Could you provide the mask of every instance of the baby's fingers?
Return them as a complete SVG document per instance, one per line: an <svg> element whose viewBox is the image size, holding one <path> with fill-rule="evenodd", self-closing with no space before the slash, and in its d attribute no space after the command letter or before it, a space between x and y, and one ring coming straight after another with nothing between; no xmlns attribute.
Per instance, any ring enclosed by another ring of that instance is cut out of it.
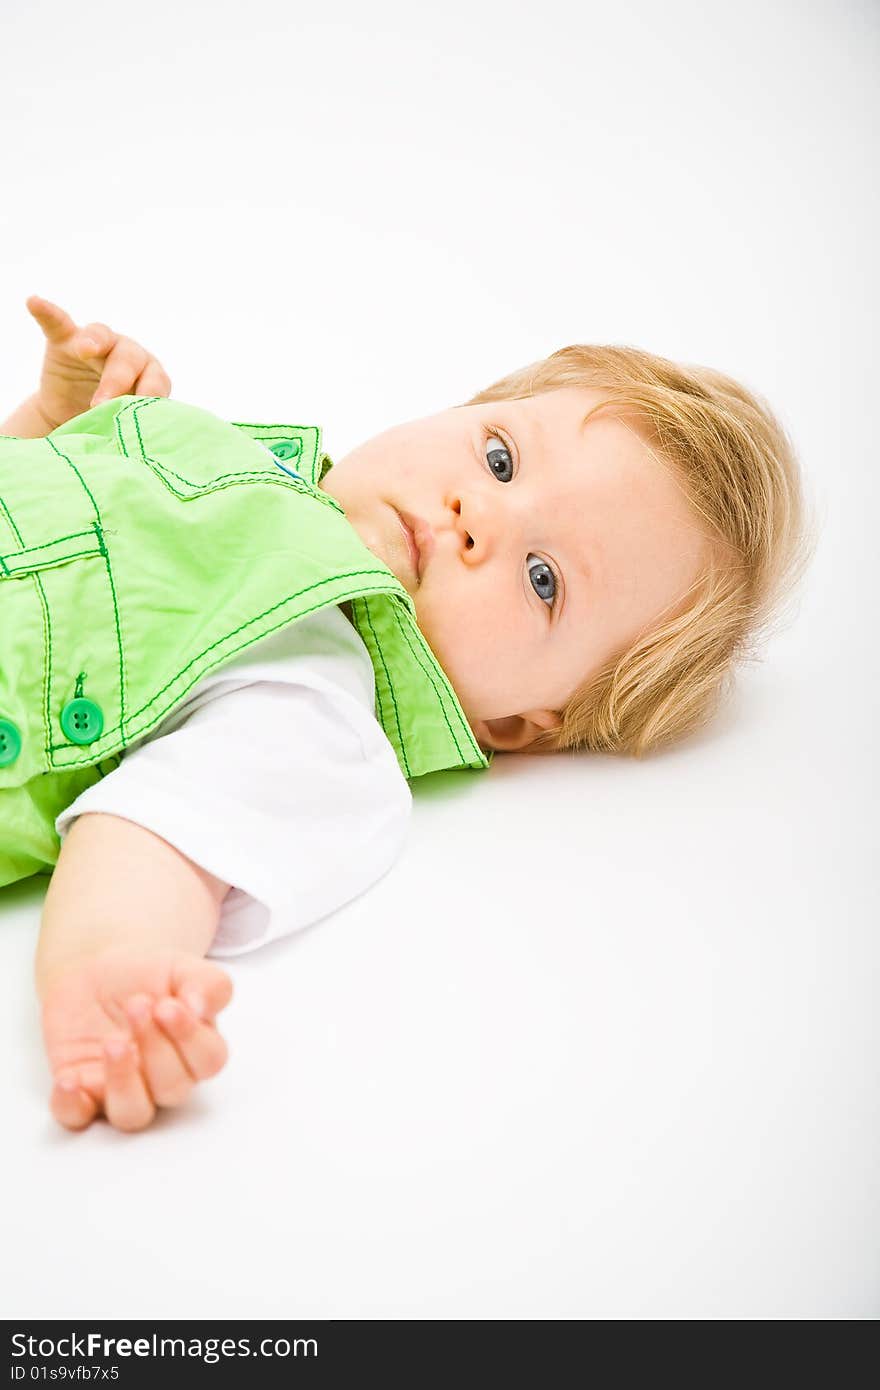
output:
<svg viewBox="0 0 880 1390"><path fill-rule="evenodd" d="M104 1110L108 1120L115 1127L124 1131L134 1131L144 1129L154 1119L155 1109L139 1070L137 1048L127 1039L120 1037L106 1041L104 1045L104 1052L106 1072L106 1086L104 1100Z"/></svg>
<svg viewBox="0 0 880 1390"><path fill-rule="evenodd" d="M153 1019L153 1001L149 996L141 994L127 1000L125 1007L132 1024L140 1051L142 1068L150 1094L156 1105L168 1107L179 1105L186 1099L194 1085L194 1078L174 1044Z"/></svg>
<svg viewBox="0 0 880 1390"><path fill-rule="evenodd" d="M134 388L149 361L148 355L144 349L132 339L119 338L104 362L101 378L91 401L92 406L125 394L139 394Z"/></svg>
<svg viewBox="0 0 880 1390"><path fill-rule="evenodd" d="M91 323L78 332L70 347L80 358L87 361L95 358L102 359L107 357L119 340L118 335L105 324L99 323Z"/></svg>
<svg viewBox="0 0 880 1390"><path fill-rule="evenodd" d="M98 1102L70 1076L55 1078L50 1100L50 1109L53 1116L62 1126L74 1130L85 1128L95 1117L98 1112Z"/></svg>
<svg viewBox="0 0 880 1390"><path fill-rule="evenodd" d="M228 1054L226 1043L213 1026L200 1021L176 999L167 996L159 1002L154 1010L154 1017L175 1045L194 1079L204 1080L218 1073L225 1064Z"/></svg>
<svg viewBox="0 0 880 1390"><path fill-rule="evenodd" d="M156 359L151 359L132 388L130 394L142 396L158 396L169 397L172 388L171 379Z"/></svg>

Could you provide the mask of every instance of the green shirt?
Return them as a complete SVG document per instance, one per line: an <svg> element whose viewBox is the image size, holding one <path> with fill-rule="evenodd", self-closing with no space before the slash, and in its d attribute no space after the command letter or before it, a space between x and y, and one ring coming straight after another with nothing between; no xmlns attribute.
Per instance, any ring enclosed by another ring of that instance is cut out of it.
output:
<svg viewBox="0 0 880 1390"><path fill-rule="evenodd" d="M149 735L200 680L264 636L330 604L343 605L370 654L376 681L376 714L408 780L442 768L485 769L494 754L482 752L449 681L417 625L414 602L395 574L365 546L337 501L318 487L333 461L321 451L321 431L315 426L229 423L196 407L159 397L124 396L102 404L35 441L0 435L0 884L22 876L16 862L46 868L58 859L54 817L88 785L117 765L128 744Z"/></svg>

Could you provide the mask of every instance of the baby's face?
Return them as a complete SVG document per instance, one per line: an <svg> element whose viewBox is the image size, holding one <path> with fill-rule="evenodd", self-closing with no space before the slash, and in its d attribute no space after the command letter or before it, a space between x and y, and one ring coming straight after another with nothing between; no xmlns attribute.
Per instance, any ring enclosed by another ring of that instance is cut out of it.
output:
<svg viewBox="0 0 880 1390"><path fill-rule="evenodd" d="M325 477L321 488L339 502L363 542L392 570L413 597L420 630L449 678L482 748L509 749L526 746L541 730L558 726L563 706L579 685L665 611L675 609L698 577L708 552L706 533L669 472L628 425L605 414L582 426L585 413L603 397L600 390L567 387L532 397L459 407L390 428L340 459ZM433 551L422 555L421 579L414 568L398 511L420 519L433 533Z"/></svg>

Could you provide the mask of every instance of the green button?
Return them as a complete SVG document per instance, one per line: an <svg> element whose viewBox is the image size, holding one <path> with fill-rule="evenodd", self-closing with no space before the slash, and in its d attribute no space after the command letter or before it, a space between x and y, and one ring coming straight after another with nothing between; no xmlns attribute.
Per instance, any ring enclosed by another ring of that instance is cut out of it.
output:
<svg viewBox="0 0 880 1390"><path fill-rule="evenodd" d="M85 698L76 698L66 704L61 712L60 721L63 732L70 741L76 744L90 744L100 737L103 727L103 714L101 708L92 700Z"/></svg>
<svg viewBox="0 0 880 1390"><path fill-rule="evenodd" d="M16 760L20 752L22 744L21 734L18 728L13 722L6 719L0 719L0 767L8 766Z"/></svg>
<svg viewBox="0 0 880 1390"><path fill-rule="evenodd" d="M279 441L270 445L271 450L278 458L287 460L298 457L302 451L302 441L299 439L288 439Z"/></svg>

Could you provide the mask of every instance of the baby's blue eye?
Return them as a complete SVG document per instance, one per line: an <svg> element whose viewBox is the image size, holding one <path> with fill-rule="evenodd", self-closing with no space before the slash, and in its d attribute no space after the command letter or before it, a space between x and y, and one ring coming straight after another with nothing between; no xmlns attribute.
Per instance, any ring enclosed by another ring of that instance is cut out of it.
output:
<svg viewBox="0 0 880 1390"><path fill-rule="evenodd" d="M536 592L547 604L550 609L554 608L558 593L558 581L552 566L531 553L526 559L538 561L536 569L546 571L538 576L537 583L539 587L535 587L534 570L530 566L529 574ZM513 468L513 461L509 450L499 436L487 432L485 442L502 446L487 449L486 456L492 472L501 482L509 482L511 478L501 476L501 472Z"/></svg>
<svg viewBox="0 0 880 1390"><path fill-rule="evenodd" d="M556 578L552 569L547 562L540 560L538 556L530 555L527 559L537 561L537 568L547 572L538 576L538 582L542 588L534 588L541 598L545 600L549 593L550 602L548 606L552 608L556 599ZM530 579L535 587L535 570L530 565L529 570ZM548 590L548 583L551 587Z"/></svg>
<svg viewBox="0 0 880 1390"><path fill-rule="evenodd" d="M497 466L503 469L514 467L509 451L496 436L489 436L489 440L493 440L502 445L502 447L489 449L486 456L493 472L503 482L510 481L510 478L502 478L496 470Z"/></svg>

